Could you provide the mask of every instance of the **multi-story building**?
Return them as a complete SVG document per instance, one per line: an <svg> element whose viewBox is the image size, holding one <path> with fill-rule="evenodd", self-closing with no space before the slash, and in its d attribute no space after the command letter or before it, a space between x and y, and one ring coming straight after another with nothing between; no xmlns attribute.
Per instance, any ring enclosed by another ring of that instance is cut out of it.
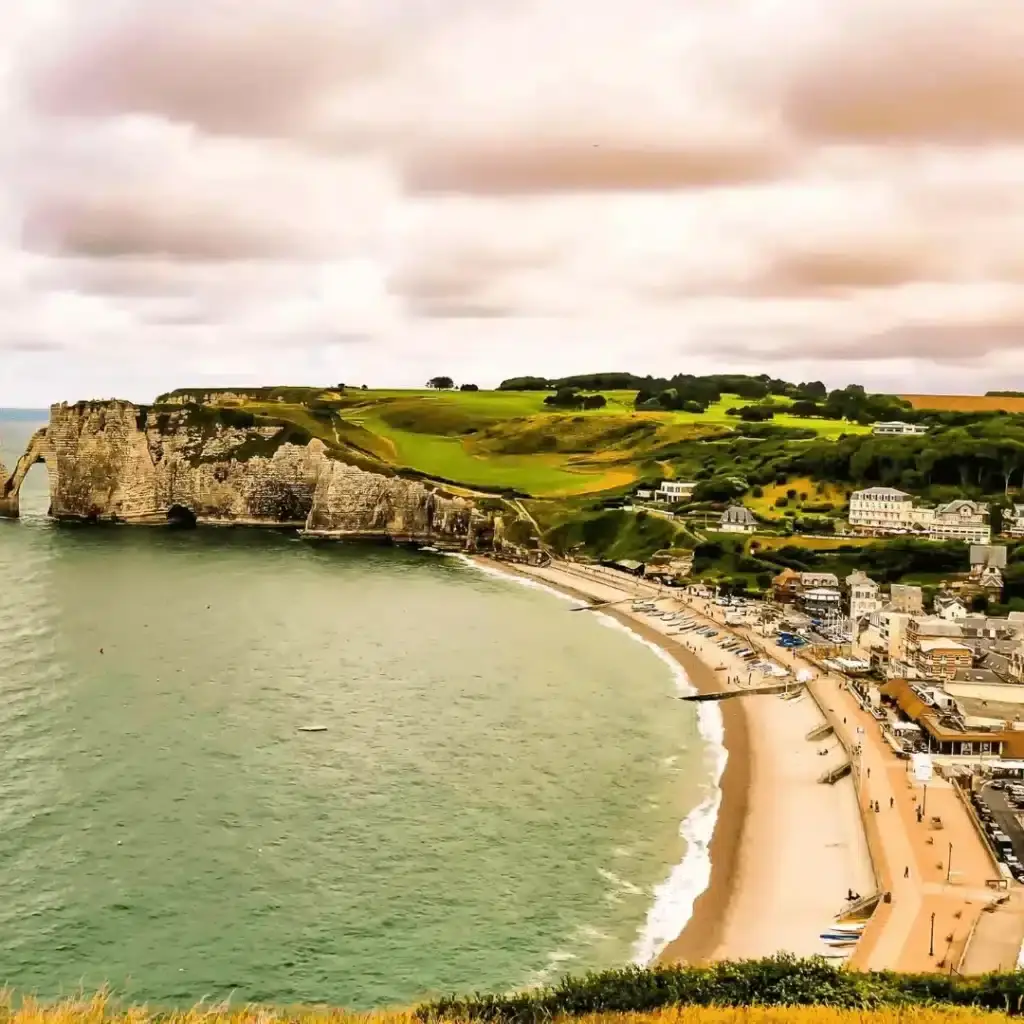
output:
<svg viewBox="0 0 1024 1024"><path fill-rule="evenodd" d="M802 590L797 597L797 603L800 610L813 619L822 620L835 620L841 616L842 604L842 595L838 588L820 586Z"/></svg>
<svg viewBox="0 0 1024 1024"><path fill-rule="evenodd" d="M866 616L870 615L881 607L881 602L879 596L879 585L862 572L858 570L851 574L845 579L847 598L847 604L849 615L854 624Z"/></svg>
<svg viewBox="0 0 1024 1024"><path fill-rule="evenodd" d="M910 495L894 488L874 487L856 491L850 495L848 520L851 528L869 531L894 531L907 529L911 521L913 506L913 500Z"/></svg>
<svg viewBox="0 0 1024 1024"><path fill-rule="evenodd" d="M848 519L851 528L857 532L878 534L893 533L912 533L925 535L932 540L950 540L973 544L988 544L991 538L987 507L983 504L965 499L958 499L933 509L915 505L910 495L893 488L874 487L853 492L850 497Z"/></svg>
<svg viewBox="0 0 1024 1024"><path fill-rule="evenodd" d="M947 621L937 616L915 616L910 617L907 622L904 640L904 661L916 665L918 653L923 642L937 639L953 641L959 641L963 635L963 628L959 623Z"/></svg>
<svg viewBox="0 0 1024 1024"><path fill-rule="evenodd" d="M967 646L954 640L943 638L921 639L916 652L915 663L918 670L924 678L952 680L959 670L970 668L973 662L972 650Z"/></svg>
<svg viewBox="0 0 1024 1024"><path fill-rule="evenodd" d="M921 586L903 584L891 584L890 591L889 607L895 612L920 615L924 612L923 593Z"/></svg>
<svg viewBox="0 0 1024 1024"><path fill-rule="evenodd" d="M912 424L901 421L881 421L872 424L872 433L876 435L922 435L928 433L928 427L921 424Z"/></svg>
<svg viewBox="0 0 1024 1024"><path fill-rule="evenodd" d="M928 529L929 539L958 541L970 544L988 545L991 540L991 530L988 520L989 510L984 504L965 499L959 499L937 507Z"/></svg>
<svg viewBox="0 0 1024 1024"><path fill-rule="evenodd" d="M1011 537L1018 538L1024 537L1024 505L1020 504L1014 504L1010 510L1004 510L1003 517L1003 533Z"/></svg>
<svg viewBox="0 0 1024 1024"><path fill-rule="evenodd" d="M655 500L663 501L667 503L678 503L688 500L696 486L696 482L688 482L673 480L664 480L653 494Z"/></svg>
<svg viewBox="0 0 1024 1024"><path fill-rule="evenodd" d="M786 568L772 579L773 598L778 603L793 603L801 589L800 582L800 573L790 568Z"/></svg>

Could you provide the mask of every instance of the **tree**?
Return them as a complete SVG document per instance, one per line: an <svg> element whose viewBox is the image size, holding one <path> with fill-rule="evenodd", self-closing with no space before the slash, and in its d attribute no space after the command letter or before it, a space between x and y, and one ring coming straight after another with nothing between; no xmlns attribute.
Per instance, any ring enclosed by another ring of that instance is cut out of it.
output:
<svg viewBox="0 0 1024 1024"><path fill-rule="evenodd" d="M479 391L479 387L475 384L462 384L460 387L460 391L467 392L475 392Z"/></svg>
<svg viewBox="0 0 1024 1024"><path fill-rule="evenodd" d="M430 379L427 383L427 387L432 389L445 390L451 389L455 386L452 378L447 376L437 376Z"/></svg>

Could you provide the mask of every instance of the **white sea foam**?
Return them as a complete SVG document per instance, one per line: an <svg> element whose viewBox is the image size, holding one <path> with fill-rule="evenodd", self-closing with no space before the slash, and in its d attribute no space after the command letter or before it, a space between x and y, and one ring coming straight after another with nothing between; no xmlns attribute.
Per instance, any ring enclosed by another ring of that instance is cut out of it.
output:
<svg viewBox="0 0 1024 1024"><path fill-rule="evenodd" d="M721 780L729 757L724 742L724 722L721 709L716 702L697 704L698 730L706 745L706 757L710 769L705 798L680 824L679 834L687 843L683 861L674 867L666 880L654 889L654 899L633 949L633 962L640 965L650 964L666 946L681 933L692 915L695 902L708 886L711 874L710 845L722 799ZM661 647L641 636L615 618L600 612L594 612L596 620L607 627L620 630L637 642L646 646L671 669L677 695L688 696L697 692L680 663ZM466 563L487 574L553 593L579 607L581 602L543 583L481 564L461 555ZM618 892L607 894L616 902L621 898Z"/></svg>
<svg viewBox="0 0 1024 1024"><path fill-rule="evenodd" d="M710 846L722 798L720 784L728 756L724 743L724 725L720 707L714 702L698 704L698 729L706 745L711 774L705 798L680 824L680 834L686 843L686 851L682 862L673 868L668 878L654 889L655 898L633 950L634 962L641 965L650 963L683 929L691 917L696 899L708 886L711 873ZM679 662L656 644L637 634L616 619L597 612L598 621L624 632L653 651L672 671L676 690L682 697L697 692Z"/></svg>
<svg viewBox="0 0 1024 1024"><path fill-rule="evenodd" d="M554 587L529 577L505 572L489 565L478 562L463 553L453 553L453 557L457 558L483 574L509 582L515 583L528 588L546 592L576 607L590 607L587 603Z"/></svg>

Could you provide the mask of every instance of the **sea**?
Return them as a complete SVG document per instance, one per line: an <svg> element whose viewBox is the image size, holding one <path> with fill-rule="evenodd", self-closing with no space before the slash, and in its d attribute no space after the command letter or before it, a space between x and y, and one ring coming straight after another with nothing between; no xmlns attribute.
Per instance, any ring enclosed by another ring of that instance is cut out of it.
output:
<svg viewBox="0 0 1024 1024"><path fill-rule="evenodd" d="M21 521L0 521L0 985L48 999L106 987L118 998L171 1007L207 1000L285 1004L329 1003L359 1009L398 1005L457 990L502 991L549 982L566 973L648 961L680 931L709 875L708 849L724 762L720 719L674 698L690 688L673 662L604 615L574 612L575 601L457 557L362 545L313 545L279 531L58 526L48 519L47 468L37 464L25 479ZM9 470L46 413L0 412L0 457Z"/></svg>

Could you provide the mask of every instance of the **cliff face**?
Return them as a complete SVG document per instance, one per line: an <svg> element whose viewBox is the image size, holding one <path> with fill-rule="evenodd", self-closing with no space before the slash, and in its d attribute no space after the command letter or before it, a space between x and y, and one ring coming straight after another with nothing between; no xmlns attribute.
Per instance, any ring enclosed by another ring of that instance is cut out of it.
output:
<svg viewBox="0 0 1024 1024"><path fill-rule="evenodd" d="M194 407L154 410L119 401L53 405L49 425L36 433L11 475L0 473L0 515L17 516L19 487L30 466L39 461L46 463L50 482L50 514L58 519L153 524L226 524L301 527L309 536L389 539L433 544L452 549L473 549L479 541L489 542L489 517L479 514L468 500L447 495L430 484L366 471L331 458L324 443L316 439L294 443L285 426L234 426L212 411Z"/></svg>

